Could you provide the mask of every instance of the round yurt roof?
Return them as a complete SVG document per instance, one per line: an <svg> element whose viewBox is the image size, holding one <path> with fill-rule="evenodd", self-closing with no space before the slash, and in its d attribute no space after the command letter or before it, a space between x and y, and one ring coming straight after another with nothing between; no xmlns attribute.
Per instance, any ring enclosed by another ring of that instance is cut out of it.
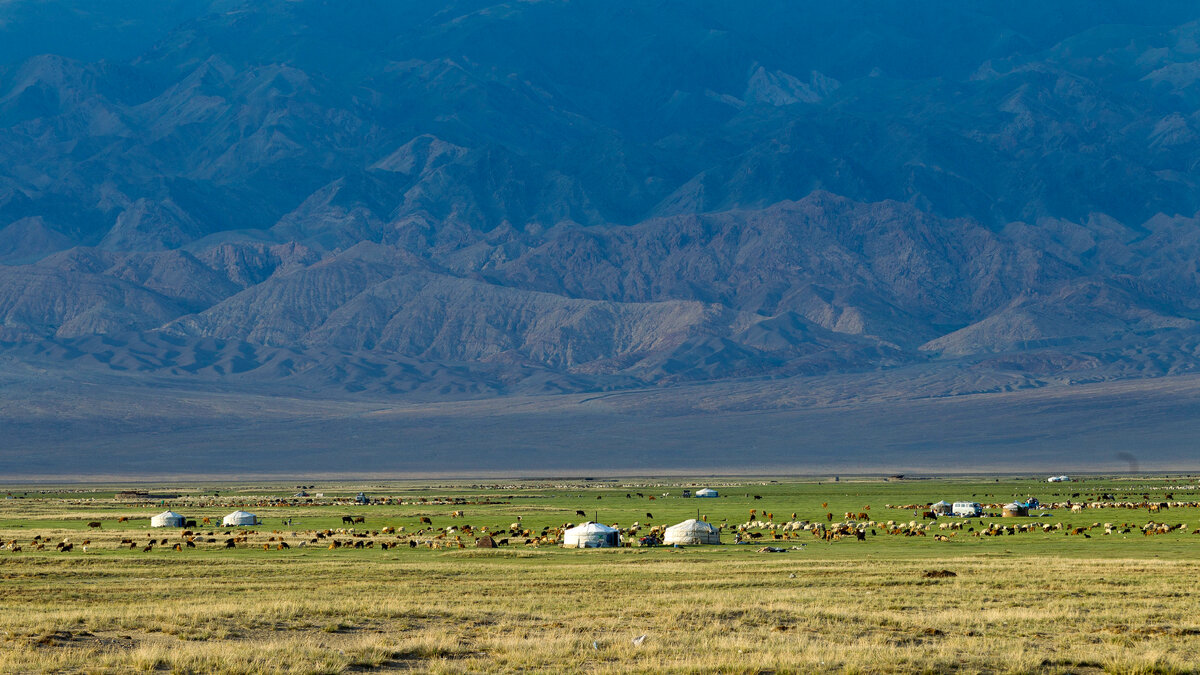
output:
<svg viewBox="0 0 1200 675"><path fill-rule="evenodd" d="M704 488L697 490L694 494L697 496L717 496L717 491L709 488Z"/></svg>
<svg viewBox="0 0 1200 675"><path fill-rule="evenodd" d="M694 519L690 519L683 522L667 528L665 532L664 543L669 544L720 544L720 534L718 529L710 523Z"/></svg>
<svg viewBox="0 0 1200 675"><path fill-rule="evenodd" d="M564 534L573 535L602 534L609 534L619 532L619 530L600 523L592 522L587 522L573 528L566 530Z"/></svg>
<svg viewBox="0 0 1200 675"><path fill-rule="evenodd" d="M563 546L567 548L601 548L619 546L619 530L599 523L587 522L576 527L566 530L563 537Z"/></svg>
<svg viewBox="0 0 1200 675"><path fill-rule="evenodd" d="M151 517L151 527L176 526L182 525L185 521L185 517L182 515L169 510Z"/></svg>
<svg viewBox="0 0 1200 675"><path fill-rule="evenodd" d="M942 500L933 504L933 506L950 506L950 503L947 502L943 500Z"/></svg>
<svg viewBox="0 0 1200 675"><path fill-rule="evenodd" d="M1015 502L1011 502L1013 503L1006 504L1003 508L1007 509L1011 509L1013 510L1027 508L1026 505Z"/></svg>
<svg viewBox="0 0 1200 675"><path fill-rule="evenodd" d="M257 517L251 513L239 510L231 513L224 517L222 521L223 524L253 524L257 521Z"/></svg>

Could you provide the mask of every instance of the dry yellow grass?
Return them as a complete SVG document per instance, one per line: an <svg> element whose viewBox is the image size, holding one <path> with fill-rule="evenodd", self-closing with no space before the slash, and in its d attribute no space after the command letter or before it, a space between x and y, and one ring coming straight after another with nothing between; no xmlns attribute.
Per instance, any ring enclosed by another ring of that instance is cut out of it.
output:
<svg viewBox="0 0 1200 675"><path fill-rule="evenodd" d="M0 549L0 672L270 672L329 673L400 669L433 672L532 672L1195 673L1200 662L1200 619L1191 589L1200 569L1195 507L1174 508L1162 519L1190 524L1167 535L1142 536L1137 525L1152 517L1143 509L1059 513L1043 522L1085 524L1093 536L1038 531L998 537L975 537L965 529L954 541L880 534L829 544L805 532L777 542L789 552L760 555L754 546L573 551L527 547L520 538L499 550L407 547L426 513L440 526L462 527L451 511L465 508L472 523L498 533L519 517L534 531L601 507L613 522L632 523L652 508L661 524L675 522L703 507L714 522L737 522L753 508L815 518L872 504L879 520L912 518L912 509L883 505L926 502L941 493L1004 497L1048 489L1028 481L994 481L958 482L751 485L712 501L673 499L636 499L641 487L493 490L502 499L464 507L450 502L365 507L302 505L259 509L269 523L226 551L226 528L203 527L194 548L170 549L186 540L178 529L149 530L148 517L167 506L81 500L77 494L24 494L0 504L0 543L17 541ZM372 540L375 548L328 550L314 530L339 527L346 513L365 514L372 533L339 533L342 542ZM191 518L218 517L249 497L235 494L220 504L199 496L177 507ZM1173 478L1123 491L1185 494ZM1133 523L1132 532L1108 534L1091 520ZM1093 494L1127 487L1119 481L1094 481ZM927 578L929 569L951 569L957 576ZM65 538L76 546L69 554L53 550ZM383 535L383 527L408 527L399 535ZM303 525L277 532L291 518ZM292 548L275 550L281 538Z"/></svg>
<svg viewBox="0 0 1200 675"><path fill-rule="evenodd" d="M663 552L557 552L529 557L434 554L412 559L336 559L321 557L266 560L4 557L0 671L334 672L368 668L415 668L436 672L535 671L920 672L1190 672L1200 660L1200 620L1189 590L1200 564L1178 561L1084 561L1047 558L947 559L937 564L958 574L948 579L924 579L929 564L915 561L824 561L786 554L746 558ZM631 640L647 635L641 647Z"/></svg>

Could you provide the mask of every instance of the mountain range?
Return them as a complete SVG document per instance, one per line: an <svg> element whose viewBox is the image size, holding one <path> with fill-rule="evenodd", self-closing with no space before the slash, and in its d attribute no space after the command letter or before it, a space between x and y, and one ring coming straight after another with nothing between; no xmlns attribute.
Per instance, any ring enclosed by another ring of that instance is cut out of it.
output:
<svg viewBox="0 0 1200 675"><path fill-rule="evenodd" d="M906 2L526 1L373 2L246 0L82 3L65 0L0 0L0 420L26 433L0 454L0 470L18 474L33 455L50 474L116 416L136 417L177 392L352 406L459 406L487 414L617 393L686 402L687 413L828 410L832 406L1040 392L1076 397L1083 387L1187 376L1200 366L1200 9L1187 2ZM573 436L569 426L507 456L512 467ZM901 465L883 437L854 460L864 467ZM812 447L801 444L755 466L801 466ZM44 412L72 405L94 412L77 429ZM159 430L186 435L191 413L181 405ZM423 442L488 448L449 433ZM118 441L151 450L139 426ZM669 467L665 454L634 466ZM1178 449L1189 427L1161 447Z"/></svg>

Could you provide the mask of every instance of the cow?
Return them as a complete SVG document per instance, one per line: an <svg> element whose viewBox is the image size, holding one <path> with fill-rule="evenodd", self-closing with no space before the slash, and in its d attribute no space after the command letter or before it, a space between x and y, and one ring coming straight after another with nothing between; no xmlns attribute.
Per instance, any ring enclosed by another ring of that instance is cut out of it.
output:
<svg viewBox="0 0 1200 675"><path fill-rule="evenodd" d="M432 520L428 517L421 517L420 519L420 523L432 525Z"/></svg>
<svg viewBox="0 0 1200 675"><path fill-rule="evenodd" d="M86 524L88 527L94 529L98 529L102 527L102 523L99 521L92 521Z"/></svg>
<svg viewBox="0 0 1200 675"><path fill-rule="evenodd" d="M352 523L353 524L365 524L365 517L360 516L358 517L354 517Z"/></svg>
<svg viewBox="0 0 1200 675"><path fill-rule="evenodd" d="M118 518L118 522L126 522L130 519L127 516L123 516Z"/></svg>
<svg viewBox="0 0 1200 675"><path fill-rule="evenodd" d="M187 528L197 528L197 521L193 519L189 520L186 520L184 527Z"/></svg>
<svg viewBox="0 0 1200 675"><path fill-rule="evenodd" d="M646 514L646 518L649 520L652 520L653 518L653 517L652 513L647 512Z"/></svg>
<svg viewBox="0 0 1200 675"><path fill-rule="evenodd" d="M582 510L576 510L576 515L584 517L586 517L586 513Z"/></svg>
<svg viewBox="0 0 1200 675"><path fill-rule="evenodd" d="M343 516L341 520L342 524L348 524L352 525L354 522L354 518L351 516Z"/></svg>

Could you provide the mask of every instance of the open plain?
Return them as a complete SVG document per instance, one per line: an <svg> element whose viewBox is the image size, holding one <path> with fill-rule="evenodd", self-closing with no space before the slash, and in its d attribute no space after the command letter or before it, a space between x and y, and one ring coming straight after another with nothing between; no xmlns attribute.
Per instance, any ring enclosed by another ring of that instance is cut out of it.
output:
<svg viewBox="0 0 1200 675"><path fill-rule="evenodd" d="M1194 672L1200 660L1200 623L1192 588L1200 567L1200 513L1194 476L1087 476L1068 483L1010 477L935 479L708 479L528 480L489 484L460 482L226 483L143 485L148 495L132 501L113 497L129 485L6 485L0 500L0 671L343 672L398 669L443 672L515 671L834 672ZM637 541L655 528L699 515L722 528L722 546L643 547ZM594 519L621 527L632 547L572 551L559 546L561 526ZM923 518L927 505L940 499L979 501L988 515L978 518ZM169 508L199 522L195 528L149 528L150 517ZM1042 501L1029 517L1002 518L999 506L1032 496ZM236 509L256 513L261 525L219 528L219 518ZM716 499L684 498L681 491L703 485L720 491ZM495 549L475 548L485 534L500 543ZM371 504L353 503L360 490Z"/></svg>

